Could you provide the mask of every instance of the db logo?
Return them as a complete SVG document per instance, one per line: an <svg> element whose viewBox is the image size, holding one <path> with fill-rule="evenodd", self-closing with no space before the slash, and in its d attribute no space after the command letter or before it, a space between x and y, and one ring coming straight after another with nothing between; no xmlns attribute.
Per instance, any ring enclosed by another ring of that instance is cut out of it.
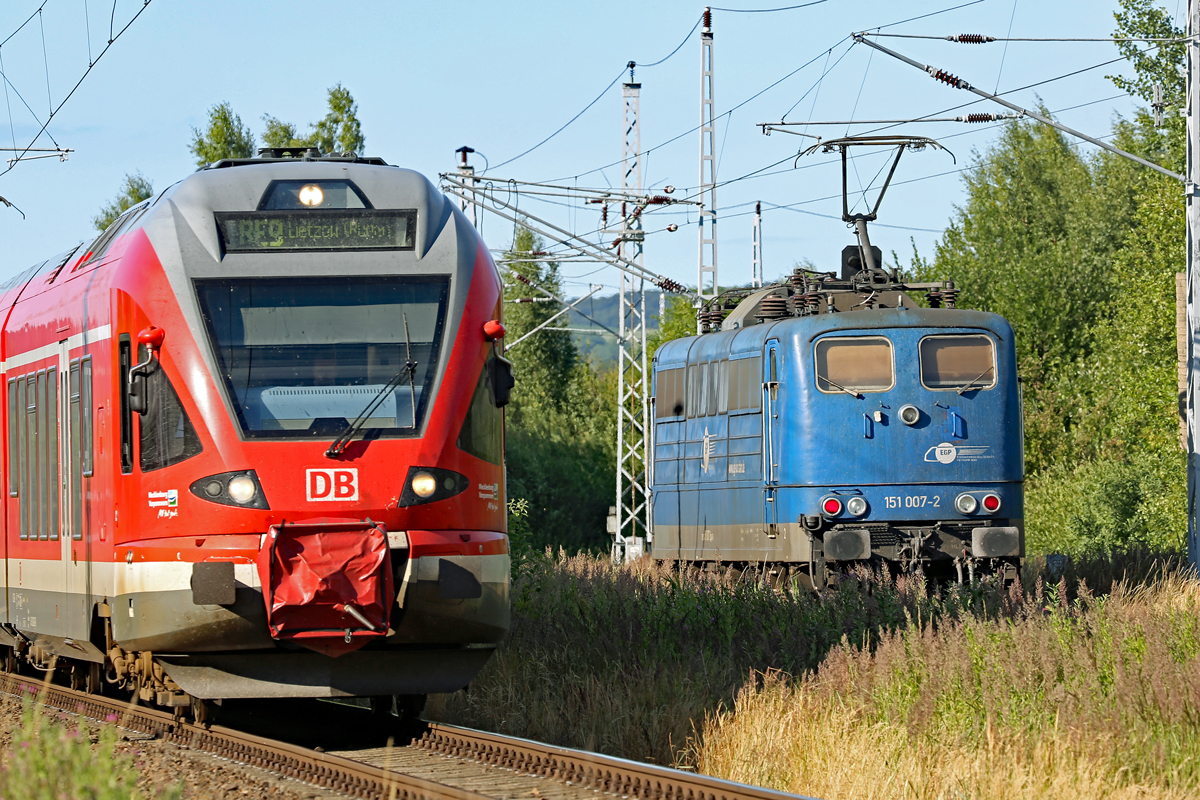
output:
<svg viewBox="0 0 1200 800"><path fill-rule="evenodd" d="M334 469L307 469L306 474L306 497L308 501L357 501L359 497L358 473L356 468L336 468Z"/></svg>

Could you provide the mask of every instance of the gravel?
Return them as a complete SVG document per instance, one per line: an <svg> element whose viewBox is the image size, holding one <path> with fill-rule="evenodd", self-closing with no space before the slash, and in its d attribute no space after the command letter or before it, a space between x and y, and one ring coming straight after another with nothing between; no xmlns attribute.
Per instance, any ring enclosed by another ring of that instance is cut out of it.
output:
<svg viewBox="0 0 1200 800"><path fill-rule="evenodd" d="M184 788L182 797L188 800L199 800L211 798L278 798L282 800L311 800L347 797L342 794L304 784L296 780L280 777L261 769L239 764L205 753L186 749L139 732L123 731L118 746L119 751L133 756L138 770L138 785L145 797L156 798L182 783ZM0 694L0 754L9 749L13 729L21 724L22 704L17 698ZM76 715L47 710L45 714L57 723L73 728L78 725L79 719Z"/></svg>

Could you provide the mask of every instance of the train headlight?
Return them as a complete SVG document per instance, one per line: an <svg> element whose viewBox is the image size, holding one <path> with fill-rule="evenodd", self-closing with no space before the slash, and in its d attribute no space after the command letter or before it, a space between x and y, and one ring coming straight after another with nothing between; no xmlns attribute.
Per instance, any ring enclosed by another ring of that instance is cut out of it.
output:
<svg viewBox="0 0 1200 800"><path fill-rule="evenodd" d="M867 502L863 497L855 496L847 500L846 505L846 509L849 514L856 517L861 517L867 512L868 506Z"/></svg>
<svg viewBox="0 0 1200 800"><path fill-rule="evenodd" d="M324 200L324 194L321 188L315 184L306 184L299 191L299 199L302 204L307 207L313 207L321 205Z"/></svg>
<svg viewBox="0 0 1200 800"><path fill-rule="evenodd" d="M431 497L438 488L437 481L433 475L425 471L421 471L412 476L411 485L413 491L418 497L425 498Z"/></svg>
<svg viewBox="0 0 1200 800"><path fill-rule="evenodd" d="M829 517L834 517L839 515L842 510L842 503L838 498L832 497L827 497L822 502L822 510L825 515Z"/></svg>
<svg viewBox="0 0 1200 800"><path fill-rule="evenodd" d="M234 478L229 481L227 489L230 498L236 502L243 505L253 501L257 492L257 487L255 481L249 477L243 475Z"/></svg>
<svg viewBox="0 0 1200 800"><path fill-rule="evenodd" d="M191 494L203 500L222 505L255 509L270 509L269 505L254 470L242 470L203 477L193 482L189 488Z"/></svg>
<svg viewBox="0 0 1200 800"><path fill-rule="evenodd" d="M966 515L973 514L976 510L978 506L978 502L976 498L969 494L960 494L955 501L955 507L961 513Z"/></svg>
<svg viewBox="0 0 1200 800"><path fill-rule="evenodd" d="M907 404L898 409L898 415L900 419L905 425L912 426L916 424L920 418L920 412L918 408L911 404Z"/></svg>
<svg viewBox="0 0 1200 800"><path fill-rule="evenodd" d="M1001 506L1001 500L998 495L989 493L982 498L981 504L984 512L990 514L997 512Z"/></svg>
<svg viewBox="0 0 1200 800"><path fill-rule="evenodd" d="M405 478L401 495L397 502L397 508L403 508L438 502L460 494L471 486L471 481L465 476L454 471L438 467L413 466L409 468ZM500 482L493 483L477 483L479 499L500 500L502 494ZM496 509L503 507L497 502Z"/></svg>

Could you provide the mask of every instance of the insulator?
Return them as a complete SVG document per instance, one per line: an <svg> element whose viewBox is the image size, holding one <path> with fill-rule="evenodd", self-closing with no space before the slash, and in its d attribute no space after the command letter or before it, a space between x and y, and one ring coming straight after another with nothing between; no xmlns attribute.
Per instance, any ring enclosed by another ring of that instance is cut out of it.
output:
<svg viewBox="0 0 1200 800"><path fill-rule="evenodd" d="M807 279L802 271L797 268L790 277L789 275L789 282L799 292L803 292L806 288Z"/></svg>
<svg viewBox="0 0 1200 800"><path fill-rule="evenodd" d="M515 278L519 281L523 283L528 285L532 285L531 281L523 275L519 273L513 273Z"/></svg>
<svg viewBox="0 0 1200 800"><path fill-rule="evenodd" d="M948 281L945 288L942 290L941 295L947 308L955 308L956 299L959 292L953 281Z"/></svg>
<svg viewBox="0 0 1200 800"><path fill-rule="evenodd" d="M712 14L710 8L706 7L703 13L703 27L706 29L711 29L712 25Z"/></svg>
<svg viewBox="0 0 1200 800"><path fill-rule="evenodd" d="M948 72L940 69L928 68L929 74L936 80L947 84L955 88L967 88L969 84Z"/></svg>
<svg viewBox="0 0 1200 800"><path fill-rule="evenodd" d="M671 198L664 195L656 195L649 198L648 204L655 205L661 205L671 203Z"/></svg>
<svg viewBox="0 0 1200 800"><path fill-rule="evenodd" d="M966 44L981 44L994 42L995 38L990 36L978 34L959 34L953 36L945 37L950 41Z"/></svg>
<svg viewBox="0 0 1200 800"><path fill-rule="evenodd" d="M653 282L656 286L665 291L673 293L678 293L683 291L683 286L677 282L665 277Z"/></svg>
<svg viewBox="0 0 1200 800"><path fill-rule="evenodd" d="M925 297L929 302L931 308L940 308L943 295L941 291L935 289L926 293Z"/></svg>
<svg viewBox="0 0 1200 800"><path fill-rule="evenodd" d="M968 123L975 123L992 122L997 120L997 115L992 113L982 112L978 113L972 113L959 118L959 120Z"/></svg>
<svg viewBox="0 0 1200 800"><path fill-rule="evenodd" d="M770 294L761 301L759 311L755 316L761 318L771 318L784 317L788 315L787 304L787 298L778 294Z"/></svg>

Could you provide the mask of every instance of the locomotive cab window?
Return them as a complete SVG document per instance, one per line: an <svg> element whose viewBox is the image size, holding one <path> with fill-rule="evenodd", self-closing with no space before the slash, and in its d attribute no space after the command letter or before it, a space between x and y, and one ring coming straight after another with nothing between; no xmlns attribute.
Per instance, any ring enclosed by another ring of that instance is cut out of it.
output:
<svg viewBox="0 0 1200 800"><path fill-rule="evenodd" d="M996 386L995 348L990 337L980 334L966 335L936 335L923 338L920 343L921 382L926 388L937 391L966 390L971 389L986 390Z"/></svg>
<svg viewBox="0 0 1200 800"><path fill-rule="evenodd" d="M201 442L171 382L160 363L155 363L145 381L145 413L140 417L139 430L139 464L142 472L148 472L175 464L199 454L202 450ZM146 361L147 352L144 346L139 346L139 363Z"/></svg>
<svg viewBox="0 0 1200 800"><path fill-rule="evenodd" d="M657 375L655 402L655 418L683 416L685 392L684 379L685 369L681 368L660 370Z"/></svg>
<svg viewBox="0 0 1200 800"><path fill-rule="evenodd" d="M815 358L817 389L823 393L881 392L890 390L895 384L894 360L892 343L886 337L851 337L825 338L815 344Z"/></svg>

